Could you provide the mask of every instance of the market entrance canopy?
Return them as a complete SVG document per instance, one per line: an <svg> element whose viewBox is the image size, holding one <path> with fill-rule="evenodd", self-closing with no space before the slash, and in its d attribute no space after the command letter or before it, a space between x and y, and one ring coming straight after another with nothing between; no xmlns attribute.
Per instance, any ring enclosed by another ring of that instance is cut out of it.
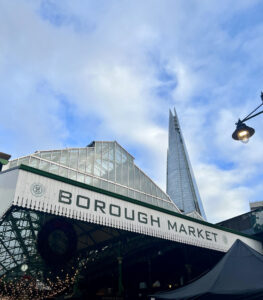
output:
<svg viewBox="0 0 263 300"><path fill-rule="evenodd" d="M236 240L239 239L261 253L262 251L262 245L260 241L247 235L236 232L199 220L194 219L176 212L118 194L37 169L28 166L20 165L19 167L0 173L0 215L2 216L11 206L22 207L28 209L79 220L86 222L119 229L164 239L181 243L206 248L223 252L227 252Z"/></svg>
<svg viewBox="0 0 263 300"><path fill-rule="evenodd" d="M151 296L150 300L172 299L174 300L185 299L263 299L263 256L239 240L237 240L228 252L211 271L199 279L186 286L173 291L165 292Z"/></svg>

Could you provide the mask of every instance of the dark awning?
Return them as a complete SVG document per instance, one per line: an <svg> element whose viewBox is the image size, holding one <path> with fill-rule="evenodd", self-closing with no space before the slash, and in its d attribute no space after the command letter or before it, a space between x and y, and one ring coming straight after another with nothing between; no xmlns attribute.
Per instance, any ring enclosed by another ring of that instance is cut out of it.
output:
<svg viewBox="0 0 263 300"><path fill-rule="evenodd" d="M230 249L214 268L202 277L186 286L173 291L157 293L157 294L151 296L151 299L263 299L263 256L239 240L238 239Z"/></svg>

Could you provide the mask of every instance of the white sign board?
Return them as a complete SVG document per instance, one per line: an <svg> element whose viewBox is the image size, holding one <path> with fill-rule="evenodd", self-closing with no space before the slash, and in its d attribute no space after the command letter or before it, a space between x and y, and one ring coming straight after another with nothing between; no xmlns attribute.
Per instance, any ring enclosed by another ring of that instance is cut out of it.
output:
<svg viewBox="0 0 263 300"><path fill-rule="evenodd" d="M76 185L67 183L29 172L20 169L13 204L19 206L39 211L51 213L57 215L125 230L161 238L173 241L226 252L238 238L262 254L262 246L261 242L248 237L224 230L205 222L201 222L193 219L182 216L172 212L165 212L142 205L136 204L131 201L121 199L101 193L92 191L87 188L83 188Z"/></svg>
<svg viewBox="0 0 263 300"><path fill-rule="evenodd" d="M18 174L19 170L16 169L16 170L5 172L0 173L0 219L4 214L10 207L11 206L14 199L15 190L17 181Z"/></svg>

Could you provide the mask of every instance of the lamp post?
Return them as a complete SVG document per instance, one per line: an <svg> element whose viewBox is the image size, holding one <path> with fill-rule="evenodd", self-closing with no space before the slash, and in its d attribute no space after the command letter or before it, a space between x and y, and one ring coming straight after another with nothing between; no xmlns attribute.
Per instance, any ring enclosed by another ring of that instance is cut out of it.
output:
<svg viewBox="0 0 263 300"><path fill-rule="evenodd" d="M263 113L263 111L262 111L255 113L263 104L263 92L261 92L261 97L262 103L257 107L249 114L243 119L241 121L240 118L236 124L236 130L233 132L232 137L233 139L238 140L244 143L248 143L249 139L255 132L256 131L252 128L246 125L244 122L257 116L258 115Z"/></svg>

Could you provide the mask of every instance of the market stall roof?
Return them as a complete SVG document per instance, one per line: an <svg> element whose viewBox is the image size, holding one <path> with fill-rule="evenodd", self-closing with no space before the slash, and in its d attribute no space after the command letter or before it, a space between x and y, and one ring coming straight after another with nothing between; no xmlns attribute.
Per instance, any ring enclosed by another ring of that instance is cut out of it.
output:
<svg viewBox="0 0 263 300"><path fill-rule="evenodd" d="M150 300L165 299L223 299L249 299L263 299L263 256L247 245L239 240L237 240L230 249L214 268L202 277L186 286L173 291L165 292L161 292L151 296Z"/></svg>

